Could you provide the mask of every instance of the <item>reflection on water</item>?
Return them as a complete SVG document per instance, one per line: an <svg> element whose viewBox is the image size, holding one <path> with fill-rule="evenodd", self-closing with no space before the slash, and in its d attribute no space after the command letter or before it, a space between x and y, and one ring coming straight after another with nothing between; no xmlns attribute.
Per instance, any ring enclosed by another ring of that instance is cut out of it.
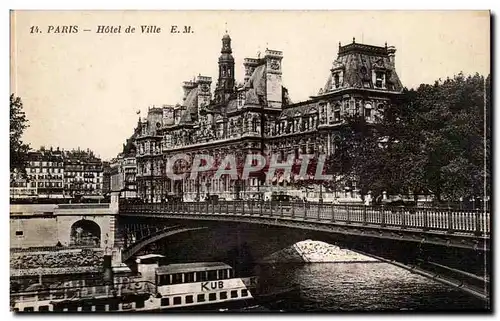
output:
<svg viewBox="0 0 500 321"><path fill-rule="evenodd" d="M263 292L277 292L293 285L297 285L298 290L294 293L266 305L273 310L280 309L288 311L364 311L399 310L431 311L444 310L486 310L484 302L460 291L430 280L405 270L386 263L315 263L302 265L270 265L258 267L258 272Z"/></svg>

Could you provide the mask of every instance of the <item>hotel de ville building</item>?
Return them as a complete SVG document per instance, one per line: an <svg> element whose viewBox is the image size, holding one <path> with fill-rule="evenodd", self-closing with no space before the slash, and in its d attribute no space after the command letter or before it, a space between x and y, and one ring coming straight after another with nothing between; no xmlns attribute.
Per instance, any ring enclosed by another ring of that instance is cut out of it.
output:
<svg viewBox="0 0 500 321"><path fill-rule="evenodd" d="M339 43L338 56L334 60L324 86L316 95L305 101L292 103L288 97L287 89L282 86L282 61L284 57L282 51L266 49L262 57L244 58L244 83L236 83L235 67L230 36L226 34L222 39L222 47L218 62L218 73L214 92L211 91L212 77L199 75L195 80L183 82L184 96L181 104L149 108L147 116L140 119L134 134L131 138L135 147L137 166L137 196L148 202L159 202L170 197L181 198L185 201L203 200L207 195L215 195L226 200L258 198L275 192L317 200L350 199L358 197L355 182L344 182L332 190L322 188L317 184L307 187L295 183L302 177L276 177L270 181L251 176L245 180L224 175L216 180L212 172L200 173L195 181L188 176L181 180L170 180L166 174L166 163L169 158L180 153L191 155L210 154L218 161L230 154L242 159L252 153L275 153L283 163L288 156L298 158L301 154L328 155L334 154L337 139L344 115L356 113L364 116L367 122L375 121L377 113L384 110L384 106L394 103L402 91L402 85L395 69L395 48L390 46L374 46L353 42L343 46Z"/></svg>

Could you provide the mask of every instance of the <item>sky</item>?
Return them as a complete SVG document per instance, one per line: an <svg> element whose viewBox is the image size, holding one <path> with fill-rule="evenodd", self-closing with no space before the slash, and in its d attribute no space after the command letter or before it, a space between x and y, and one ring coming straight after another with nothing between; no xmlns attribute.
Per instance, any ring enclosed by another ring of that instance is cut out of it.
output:
<svg viewBox="0 0 500 321"><path fill-rule="evenodd" d="M490 71L490 17L487 11L196 11L15 11L11 16L11 92L21 97L29 124L22 139L33 147L89 148L106 160L113 158L121 151L123 142L132 134L138 119L137 110L145 117L149 106L180 103L182 99L182 82L198 75L211 76L213 91L218 72L217 60L220 54L222 37L227 29L231 37L237 82L243 80L243 58L256 56L267 48L283 51L283 85L288 88L292 101L299 102L317 93L327 80L332 63L337 56L339 43L349 44L355 36L356 42L381 46L396 46L396 70L404 86L411 88L459 73L487 75ZM121 33L107 34L96 33L98 26L121 26ZM78 26L78 33L54 33L57 26ZM161 33L144 34L140 32L140 25L161 27ZM192 33L170 33L173 24L182 30L183 26L191 26ZM127 26L136 27L136 33L127 35L124 31ZM36 26L40 32L30 33Z"/></svg>

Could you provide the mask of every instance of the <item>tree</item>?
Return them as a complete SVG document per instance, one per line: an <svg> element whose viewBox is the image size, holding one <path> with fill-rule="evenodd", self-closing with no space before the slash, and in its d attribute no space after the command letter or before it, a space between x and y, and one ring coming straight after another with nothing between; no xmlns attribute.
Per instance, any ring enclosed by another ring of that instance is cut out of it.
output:
<svg viewBox="0 0 500 321"><path fill-rule="evenodd" d="M23 110L23 105L20 97L15 97L13 93L10 96L10 164L11 180L15 172L19 173L24 177L26 177L26 171L25 166L27 159L27 154L30 148L28 144L23 143L22 138L23 131L28 127L28 121Z"/></svg>
<svg viewBox="0 0 500 321"><path fill-rule="evenodd" d="M489 160L489 147L484 148L485 134L488 142L489 124L487 128L487 133L484 133L484 113L485 105L484 100L489 101L489 77L486 79L478 74L466 77L462 74L442 81L436 81L434 85L421 85L412 95L411 104L415 107L413 111L412 120L407 119L405 123L406 132L404 138L399 145L404 151L416 147L419 154L414 156L409 163L412 168L408 169L409 177L417 177L421 186L425 186L435 195L438 200L443 196L447 199L456 200L461 197L467 198L474 195L482 195L482 189L484 181L484 157L486 152L487 164ZM487 116L490 106L486 103ZM412 182L406 179L407 186Z"/></svg>
<svg viewBox="0 0 500 321"><path fill-rule="evenodd" d="M363 115L357 114L344 117L346 125L341 128L333 157L330 166L347 181L356 181L362 196L370 190L375 197L385 191L391 194L412 194L416 196L423 193L432 193L439 201L442 197L452 200L490 193L491 179L491 126L490 77L485 78L477 74L473 76L465 76L460 74L450 79L436 81L433 85L422 84L415 90L404 89L400 99L376 112L380 116L375 123L367 123Z"/></svg>
<svg viewBox="0 0 500 321"><path fill-rule="evenodd" d="M373 196L381 195L384 190L391 190L391 181L395 183L391 176L391 158L389 156L386 125L382 122L374 123L367 123L363 115L357 114L344 116L345 124L340 130L336 145L335 152L329 161L329 172L343 177L344 183L349 186L355 181L360 194L364 197L370 190Z"/></svg>

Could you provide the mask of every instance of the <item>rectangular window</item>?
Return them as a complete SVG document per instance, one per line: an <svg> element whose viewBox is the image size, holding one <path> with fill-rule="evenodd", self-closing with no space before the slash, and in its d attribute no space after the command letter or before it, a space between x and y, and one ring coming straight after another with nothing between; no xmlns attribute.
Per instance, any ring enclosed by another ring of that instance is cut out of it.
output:
<svg viewBox="0 0 500 321"><path fill-rule="evenodd" d="M371 108L365 108L365 117L369 119L370 119L372 115L372 111Z"/></svg>
<svg viewBox="0 0 500 321"><path fill-rule="evenodd" d="M223 270L219 270L219 279L227 279L228 277L228 273L227 269L221 269Z"/></svg>
<svg viewBox="0 0 500 321"><path fill-rule="evenodd" d="M144 308L145 304L143 300L139 300L135 302L135 307L136 309L140 308Z"/></svg>
<svg viewBox="0 0 500 321"><path fill-rule="evenodd" d="M376 72L376 80L375 87L379 88L383 87L383 83L384 73L382 72Z"/></svg>
<svg viewBox="0 0 500 321"><path fill-rule="evenodd" d="M42 312L47 311L49 311L49 306L47 305L42 305L44 306L39 306L38 311Z"/></svg>
<svg viewBox="0 0 500 321"><path fill-rule="evenodd" d="M92 311L92 305L86 304L84 306L83 304L82 311Z"/></svg>
<svg viewBox="0 0 500 321"><path fill-rule="evenodd" d="M76 305L69 305L67 309L67 311L78 311L78 306ZM114 310L118 310L118 304L116 304L116 309ZM111 310L111 304L110 306L110 312Z"/></svg>
<svg viewBox="0 0 500 321"><path fill-rule="evenodd" d="M242 289L241 292L241 296L244 297L248 296L248 290L246 289Z"/></svg>
<svg viewBox="0 0 500 321"><path fill-rule="evenodd" d="M54 305L53 310L53 311L57 312L58 311L64 311L64 309L62 305Z"/></svg>
<svg viewBox="0 0 500 321"><path fill-rule="evenodd" d="M225 292L220 292L220 299L223 300L227 299L227 292L223 291Z"/></svg>
<svg viewBox="0 0 500 321"><path fill-rule="evenodd" d="M34 311L34 307L25 307L23 311L26 312L33 312Z"/></svg>
<svg viewBox="0 0 500 321"><path fill-rule="evenodd" d="M182 273L176 273L172 275L172 284L178 284L182 283Z"/></svg>
<svg viewBox="0 0 500 321"><path fill-rule="evenodd" d="M109 307L108 311L117 311L119 308L119 306L117 302L112 302L114 303L110 303L109 306Z"/></svg>
<svg viewBox="0 0 500 321"><path fill-rule="evenodd" d="M96 304L95 306L95 310L96 312L99 311L105 311L105 305L103 304Z"/></svg>
<svg viewBox="0 0 500 321"><path fill-rule="evenodd" d="M168 306L169 304L169 298L162 298L161 301L161 306Z"/></svg>
<svg viewBox="0 0 500 321"><path fill-rule="evenodd" d="M284 150L280 150L279 157L279 161L283 161L285 160L284 157L285 159L285 154Z"/></svg>
<svg viewBox="0 0 500 321"><path fill-rule="evenodd" d="M336 121L340 121L340 110L335 110L334 113L334 120Z"/></svg>
<svg viewBox="0 0 500 321"><path fill-rule="evenodd" d="M216 293L210 293L209 296L209 301L215 301L216 299Z"/></svg>
<svg viewBox="0 0 500 321"><path fill-rule="evenodd" d="M208 271L208 281L217 280L217 271L215 270L210 270L212 271Z"/></svg>
<svg viewBox="0 0 500 321"><path fill-rule="evenodd" d="M174 305L180 305L182 302L182 298L180 297L174 297L173 302Z"/></svg>
<svg viewBox="0 0 500 321"><path fill-rule="evenodd" d="M23 231L16 231L15 234L17 236L23 236Z"/></svg>
<svg viewBox="0 0 500 321"><path fill-rule="evenodd" d="M205 302L205 295L203 294L198 294L197 297L197 302Z"/></svg>
<svg viewBox="0 0 500 321"><path fill-rule="evenodd" d="M184 283L189 283L194 282L194 272L188 272L190 273L185 273L184 277L185 279L184 278Z"/></svg>
<svg viewBox="0 0 500 321"><path fill-rule="evenodd" d="M192 303L194 302L193 299L193 295L189 295L185 297L185 301L188 305L188 303Z"/></svg>
<svg viewBox="0 0 500 321"><path fill-rule="evenodd" d="M231 298L237 298L238 296L238 291L236 290L232 290L231 293Z"/></svg>
<svg viewBox="0 0 500 321"><path fill-rule="evenodd" d="M170 275L160 275L159 278L159 285L170 285Z"/></svg>

